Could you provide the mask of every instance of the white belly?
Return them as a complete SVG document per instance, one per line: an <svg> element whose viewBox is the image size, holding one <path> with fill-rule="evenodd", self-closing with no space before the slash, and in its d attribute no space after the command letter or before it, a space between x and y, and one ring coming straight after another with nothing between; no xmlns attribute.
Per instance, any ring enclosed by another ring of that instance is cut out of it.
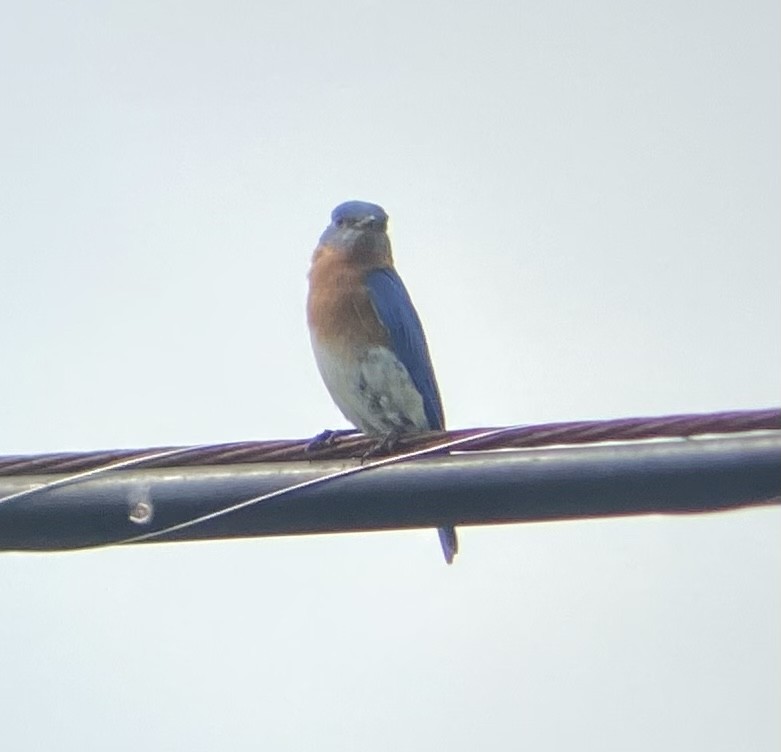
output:
<svg viewBox="0 0 781 752"><path fill-rule="evenodd" d="M425 431L429 429L422 400L406 368L389 349L379 346L370 347L362 352L352 353L347 357L335 355L333 350L322 345L313 338L312 343L317 364L324 382L334 401L346 418L364 433L371 435L385 435L392 431L407 432Z"/></svg>

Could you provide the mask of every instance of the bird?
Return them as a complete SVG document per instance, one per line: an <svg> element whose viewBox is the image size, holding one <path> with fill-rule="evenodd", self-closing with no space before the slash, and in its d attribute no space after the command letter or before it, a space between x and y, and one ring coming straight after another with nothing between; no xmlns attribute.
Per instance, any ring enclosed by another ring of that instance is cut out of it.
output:
<svg viewBox="0 0 781 752"><path fill-rule="evenodd" d="M332 211L330 223L322 234L314 251L308 276L307 319L315 360L323 381L335 404L349 422L365 434L380 439L379 447L389 450L401 435L445 429L445 421L441 398L422 324L403 281L395 269L390 240L387 233L388 216L382 207L374 203L352 200L340 204ZM455 528L451 526L437 529L446 563L450 564L459 549Z"/></svg>

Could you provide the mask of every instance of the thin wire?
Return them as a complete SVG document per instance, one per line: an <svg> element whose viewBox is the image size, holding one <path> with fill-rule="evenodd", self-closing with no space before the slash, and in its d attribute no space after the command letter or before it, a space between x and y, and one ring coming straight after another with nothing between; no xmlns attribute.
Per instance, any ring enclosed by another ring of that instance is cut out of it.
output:
<svg viewBox="0 0 781 752"><path fill-rule="evenodd" d="M44 484L10 494L0 499L0 504L2 504L35 494L48 491L52 489L84 480L108 472L140 464L144 462L203 450L212 445L205 444L158 451L99 466L54 480Z"/></svg>
<svg viewBox="0 0 781 752"><path fill-rule="evenodd" d="M85 548L130 544L149 540L198 525L248 507L265 502L274 498L278 498L302 489L323 484L334 480L431 454L499 435L517 429L517 425L485 431L481 433L455 439L414 451L347 468L245 500L219 510L193 518L184 522L175 524L162 529L120 540L112 543L96 544Z"/></svg>

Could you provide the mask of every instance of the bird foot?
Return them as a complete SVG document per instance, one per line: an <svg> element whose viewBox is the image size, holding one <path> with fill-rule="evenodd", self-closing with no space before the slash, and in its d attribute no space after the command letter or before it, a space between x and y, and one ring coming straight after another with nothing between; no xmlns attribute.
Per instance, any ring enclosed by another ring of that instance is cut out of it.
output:
<svg viewBox="0 0 781 752"><path fill-rule="evenodd" d="M314 452L332 447L336 445L338 439L346 436L358 433L355 429L342 429L336 430L326 429L311 439L307 444L305 448L305 452Z"/></svg>
<svg viewBox="0 0 781 752"><path fill-rule="evenodd" d="M362 456L362 460L366 460L379 455L386 455L392 453L400 437L400 432L396 431L392 431L367 450Z"/></svg>

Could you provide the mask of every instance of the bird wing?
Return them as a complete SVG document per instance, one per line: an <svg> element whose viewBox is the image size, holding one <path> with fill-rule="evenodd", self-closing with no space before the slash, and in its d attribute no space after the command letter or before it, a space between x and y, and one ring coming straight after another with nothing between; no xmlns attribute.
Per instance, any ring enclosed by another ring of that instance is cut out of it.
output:
<svg viewBox="0 0 781 752"><path fill-rule="evenodd" d="M380 322L389 333L391 347L408 372L423 401L424 410L431 430L444 430L444 417L442 405L422 325L403 282L395 270L387 268L370 271L365 280L371 302Z"/></svg>

